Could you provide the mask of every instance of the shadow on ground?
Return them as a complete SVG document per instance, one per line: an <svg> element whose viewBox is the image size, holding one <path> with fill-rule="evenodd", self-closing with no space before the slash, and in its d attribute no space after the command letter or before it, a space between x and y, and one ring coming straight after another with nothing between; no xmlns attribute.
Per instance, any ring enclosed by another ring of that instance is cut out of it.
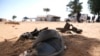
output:
<svg viewBox="0 0 100 56"><path fill-rule="evenodd" d="M32 46L32 42L34 42L29 40L24 42L19 42L15 44L14 43L16 42L10 41L5 41L0 43L0 56L18 56L18 55L26 50Z"/></svg>
<svg viewBox="0 0 100 56"><path fill-rule="evenodd" d="M67 49L65 52L64 56L94 56L94 54L95 54L96 56L100 56L100 40L98 40L94 38L89 38L81 35L66 35L66 36L63 36L66 42L66 44L68 48ZM99 51L96 52L96 54L92 52L95 51L99 49ZM94 50L94 48L98 48ZM97 54L97 55L96 54Z"/></svg>
<svg viewBox="0 0 100 56"><path fill-rule="evenodd" d="M94 56L93 54L94 48L94 47L98 48L95 50L100 50L100 40L98 40L94 38L90 38L80 35L65 35L63 36L65 41L66 41L67 49L65 51L63 56ZM5 42L1 42L0 45L0 56L17 56L21 53L26 50L33 45L32 44L33 41L25 41L23 44L22 42L15 44L17 45L12 45L15 43L11 41L3 41ZM99 56L100 56L100 53L99 55L100 52L98 52L98 55L95 56Z"/></svg>

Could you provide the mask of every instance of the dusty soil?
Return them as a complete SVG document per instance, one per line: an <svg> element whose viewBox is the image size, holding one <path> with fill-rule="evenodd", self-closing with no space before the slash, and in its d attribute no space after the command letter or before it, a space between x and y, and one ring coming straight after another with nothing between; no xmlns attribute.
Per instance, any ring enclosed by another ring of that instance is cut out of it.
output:
<svg viewBox="0 0 100 56"><path fill-rule="evenodd" d="M21 42L14 44L17 39L18 39L21 34L25 32L29 32L35 29L36 28L41 29L45 27L49 27L49 29L56 29L58 27L63 27L65 24L65 22L20 22L20 24L19 25L13 24L5 24L4 22L0 22L0 56L17 56L24 51L31 47L34 42L34 40L32 41L33 40L28 40L24 42ZM72 24L76 27L80 29L84 29L83 30L82 34L64 34L60 33L66 42L67 48L64 53L63 56L100 56L100 23L70 23Z"/></svg>

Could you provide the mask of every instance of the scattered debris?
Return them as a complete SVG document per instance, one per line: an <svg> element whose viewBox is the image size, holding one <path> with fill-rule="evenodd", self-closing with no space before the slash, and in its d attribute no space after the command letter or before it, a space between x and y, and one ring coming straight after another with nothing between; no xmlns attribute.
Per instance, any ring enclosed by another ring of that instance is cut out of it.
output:
<svg viewBox="0 0 100 56"><path fill-rule="evenodd" d="M44 28L40 30L37 30L37 28L35 29L31 32L26 32L21 35L20 35L19 39L15 42L17 42L21 40L23 41L29 39L33 39L31 40L35 39L35 36L36 38L41 31L46 30L49 28L47 27Z"/></svg>
<svg viewBox="0 0 100 56"><path fill-rule="evenodd" d="M65 26L63 27L65 28L55 28L58 30L62 33L68 32L72 31L78 34L81 34L82 33L82 29L79 29L73 26L73 25L66 22Z"/></svg>
<svg viewBox="0 0 100 56"><path fill-rule="evenodd" d="M72 31L76 33L81 34L82 33L82 29L79 29L75 27L72 25L72 29L69 29Z"/></svg>
<svg viewBox="0 0 100 56"><path fill-rule="evenodd" d="M65 33L65 32L70 30L70 28L71 24L67 23L66 23L64 27L65 28L56 28L56 29L61 31L59 32Z"/></svg>
<svg viewBox="0 0 100 56"><path fill-rule="evenodd" d="M14 24L19 25L21 23L13 21L7 21L9 22L5 22L5 24Z"/></svg>

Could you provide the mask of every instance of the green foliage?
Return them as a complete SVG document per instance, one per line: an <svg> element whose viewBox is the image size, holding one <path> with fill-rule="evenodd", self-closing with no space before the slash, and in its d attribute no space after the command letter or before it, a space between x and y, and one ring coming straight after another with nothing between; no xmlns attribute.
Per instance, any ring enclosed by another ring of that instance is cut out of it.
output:
<svg viewBox="0 0 100 56"><path fill-rule="evenodd" d="M23 16L23 21L27 21L25 20L29 19L26 15L24 18Z"/></svg>
<svg viewBox="0 0 100 56"><path fill-rule="evenodd" d="M100 15L100 0L88 0L88 2L89 8L92 14L96 15Z"/></svg>
<svg viewBox="0 0 100 56"><path fill-rule="evenodd" d="M13 15L12 18L13 20L18 17L15 15Z"/></svg>
<svg viewBox="0 0 100 56"><path fill-rule="evenodd" d="M29 19L29 18L25 16L26 17L22 18L26 20L27 19Z"/></svg>
<svg viewBox="0 0 100 56"><path fill-rule="evenodd" d="M47 12L51 11L50 10L49 8L44 8L43 10Z"/></svg>
<svg viewBox="0 0 100 56"><path fill-rule="evenodd" d="M49 8L43 8L43 9L46 13L47 15L47 12L51 11L50 10Z"/></svg>
<svg viewBox="0 0 100 56"><path fill-rule="evenodd" d="M79 0L73 0L75 1L70 1L69 4L65 5L68 6L71 10L70 9L71 14L69 15L72 15L76 13L81 12L82 8L82 2L79 2Z"/></svg>

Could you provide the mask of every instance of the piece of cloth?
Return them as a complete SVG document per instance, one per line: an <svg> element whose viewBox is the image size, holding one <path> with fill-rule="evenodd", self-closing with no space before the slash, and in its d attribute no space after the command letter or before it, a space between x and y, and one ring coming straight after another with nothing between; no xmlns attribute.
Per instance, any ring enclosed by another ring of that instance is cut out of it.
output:
<svg viewBox="0 0 100 56"><path fill-rule="evenodd" d="M36 49L37 51L37 56L43 56L41 55L46 56L47 56L54 53L55 51L56 53L56 49L49 44L44 42L39 44L38 44Z"/></svg>
<svg viewBox="0 0 100 56"><path fill-rule="evenodd" d="M62 38L58 32L54 30L43 30L45 31L40 32L37 38L36 37L35 45L34 43L33 48L36 47L37 52L37 56L50 56L51 55L52 56L52 54L59 52L59 54L64 51L64 44ZM57 55L58 55L58 54L57 53Z"/></svg>

